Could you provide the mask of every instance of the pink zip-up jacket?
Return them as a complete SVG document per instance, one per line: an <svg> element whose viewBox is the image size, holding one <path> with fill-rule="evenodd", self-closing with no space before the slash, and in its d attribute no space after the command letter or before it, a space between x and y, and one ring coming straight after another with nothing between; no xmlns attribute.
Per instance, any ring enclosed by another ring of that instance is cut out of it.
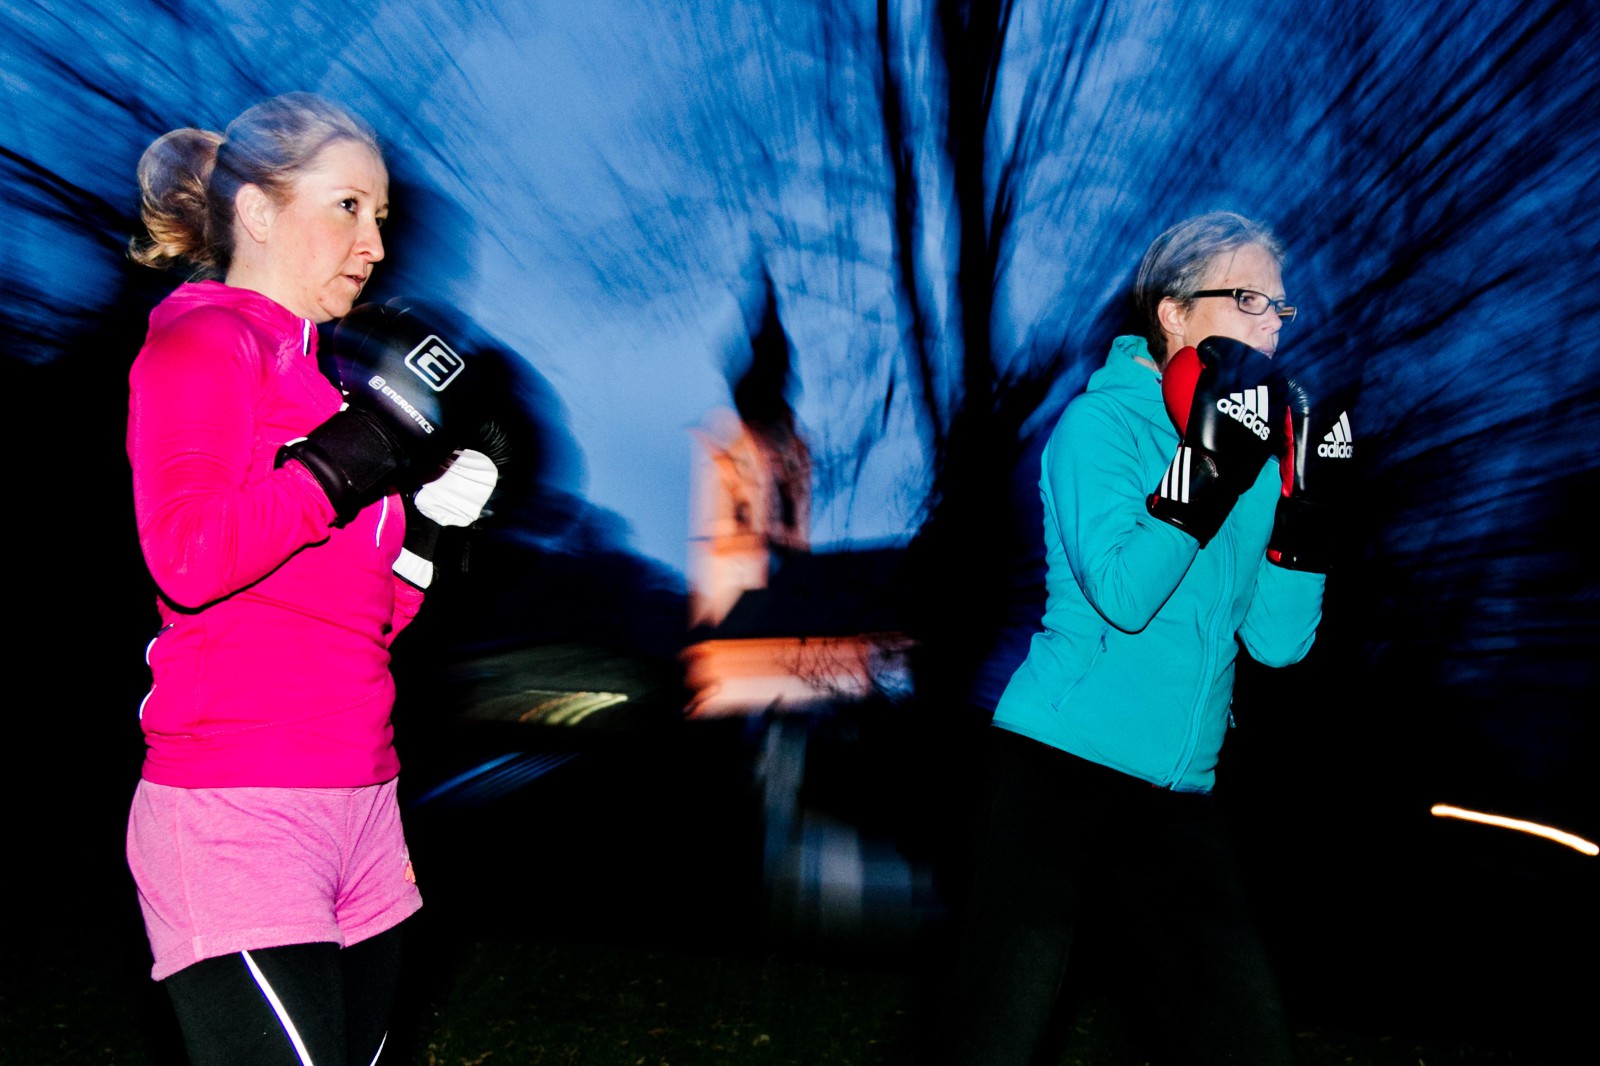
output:
<svg viewBox="0 0 1600 1066"><path fill-rule="evenodd" d="M333 509L315 479L297 462L274 467L279 446L306 433L340 409L342 394L318 371L313 325L260 293L212 282L182 285L152 311L147 338L131 369L128 441L140 544L159 592L160 631L146 653L154 683L139 712L148 750L142 773L147 781L181 787L353 787L381 783L396 776L400 766L392 744L390 643L421 607L422 593L391 573L404 536L403 507L395 494L370 505L344 528L333 527Z"/></svg>

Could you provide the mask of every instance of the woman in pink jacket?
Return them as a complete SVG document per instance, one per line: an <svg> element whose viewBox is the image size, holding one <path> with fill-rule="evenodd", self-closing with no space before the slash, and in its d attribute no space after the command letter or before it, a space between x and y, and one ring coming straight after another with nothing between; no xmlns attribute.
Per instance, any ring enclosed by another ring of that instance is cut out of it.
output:
<svg viewBox="0 0 1600 1066"><path fill-rule="evenodd" d="M398 973L400 923L422 905L400 824L391 722L390 643L416 614L432 571L427 560L402 550L435 524L466 525L476 518L494 485L495 467L470 451L412 497L394 492L411 457L395 437L371 432L317 366L317 324L346 316L384 253L379 231L388 211L388 174L371 128L335 105L309 94L288 94L246 110L222 133L180 128L151 144L138 167L147 235L134 242L132 255L147 266L184 269L190 277L158 306L132 372L128 442L140 542L159 595L160 631L147 650L154 683L139 711L148 751L129 820L128 854L155 959L152 974L170 990L192 1063L367 1065L381 1054Z"/></svg>

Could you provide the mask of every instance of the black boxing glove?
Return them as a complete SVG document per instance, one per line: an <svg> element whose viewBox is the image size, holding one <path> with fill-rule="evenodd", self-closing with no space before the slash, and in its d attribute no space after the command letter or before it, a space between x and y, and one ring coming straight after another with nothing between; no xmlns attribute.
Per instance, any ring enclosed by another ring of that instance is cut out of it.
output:
<svg viewBox="0 0 1600 1066"><path fill-rule="evenodd" d="M276 465L295 459L313 473L334 507L338 526L347 523L359 510L392 489L413 487L436 474L456 448L446 429L452 396L461 395L458 407L474 406L465 394L470 391L467 360L442 337L442 331L410 303L397 299L385 304L364 304L352 309L335 327L331 343L333 362L346 397L345 408L301 439L280 448ZM473 419L457 413L457 419L478 429Z"/></svg>
<svg viewBox="0 0 1600 1066"><path fill-rule="evenodd" d="M384 424L392 438L400 442L409 466L417 472L413 484L431 475L477 429L477 422L466 410L475 407L468 359L445 339L442 325L411 302L397 299L384 304L362 304L338 321L332 336L332 357L350 408L367 411ZM453 415L459 425L449 427Z"/></svg>
<svg viewBox="0 0 1600 1066"><path fill-rule="evenodd" d="M1337 394L1322 402L1313 399L1304 387L1291 380L1288 384L1285 448L1279 462L1284 482L1267 551L1269 561L1289 569L1327 574L1348 539L1348 510L1346 504L1355 481L1354 443L1349 395Z"/></svg>
<svg viewBox="0 0 1600 1066"><path fill-rule="evenodd" d="M497 421L489 418L480 425L469 446L485 455L496 466L498 475L503 477L514 456L514 446L509 432Z"/></svg>
<svg viewBox="0 0 1600 1066"><path fill-rule="evenodd" d="M1269 357L1238 340L1210 336L1197 347L1174 352L1163 373L1162 386L1167 408L1180 434L1179 448L1156 490L1146 499L1149 514L1193 536L1203 549L1218 531L1241 494L1254 483L1266 461L1279 449L1280 421L1273 413L1283 409L1284 386Z"/></svg>
<svg viewBox="0 0 1600 1066"><path fill-rule="evenodd" d="M386 494L406 467L406 452L402 441L393 434L386 422L365 409L346 407L312 430L306 437L286 443L278 451L274 465L281 466L293 459L311 472L323 489L335 511L335 525L344 526L363 508Z"/></svg>

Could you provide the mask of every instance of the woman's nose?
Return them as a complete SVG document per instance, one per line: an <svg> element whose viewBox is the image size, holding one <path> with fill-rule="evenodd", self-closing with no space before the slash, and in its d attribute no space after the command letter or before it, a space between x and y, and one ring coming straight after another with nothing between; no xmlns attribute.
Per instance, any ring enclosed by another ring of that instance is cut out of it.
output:
<svg viewBox="0 0 1600 1066"><path fill-rule="evenodd" d="M383 259L385 254L380 230L374 221L365 226L357 245L357 252L365 256L369 262L377 262Z"/></svg>

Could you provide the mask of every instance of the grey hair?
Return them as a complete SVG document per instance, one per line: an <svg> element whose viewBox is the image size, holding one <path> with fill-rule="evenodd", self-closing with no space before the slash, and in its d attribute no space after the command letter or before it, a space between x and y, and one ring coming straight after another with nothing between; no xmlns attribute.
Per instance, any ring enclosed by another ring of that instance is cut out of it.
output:
<svg viewBox="0 0 1600 1066"><path fill-rule="evenodd" d="M1283 246L1268 226L1233 212L1217 211L1191 217L1167 229L1152 242L1140 265L1134 282L1133 299L1135 316L1153 357L1163 365L1166 357L1166 338L1157 314L1161 300L1170 296L1186 308L1192 304L1192 293L1200 289L1214 259L1249 245L1260 246L1282 267L1287 258Z"/></svg>
<svg viewBox="0 0 1600 1066"><path fill-rule="evenodd" d="M141 216L147 233L130 242L130 257L144 265L165 269L187 264L195 277L219 279L226 274L233 255L234 197L243 185L254 184L279 203L286 201L295 177L313 164L320 151L338 141L350 141L366 146L381 158L377 137L369 125L340 106L313 94L296 91L269 98L238 115L223 134L190 128L175 130L152 142L139 162L138 175L142 193Z"/></svg>

